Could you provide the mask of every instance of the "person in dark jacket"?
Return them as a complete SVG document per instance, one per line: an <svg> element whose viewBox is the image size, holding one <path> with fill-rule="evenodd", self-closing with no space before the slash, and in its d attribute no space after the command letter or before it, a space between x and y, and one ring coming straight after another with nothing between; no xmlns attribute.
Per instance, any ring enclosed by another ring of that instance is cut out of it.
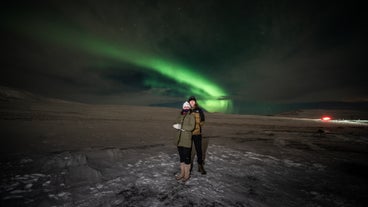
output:
<svg viewBox="0 0 368 207"><path fill-rule="evenodd" d="M194 144L194 150L192 147L191 160L191 166L190 171L192 170L194 158L196 154L197 156L198 170L202 174L206 174L206 172L204 168L204 161L205 155L208 145L208 141L202 137L202 127L204 124L205 120L205 116L202 110L198 105L196 98L192 96L187 100L190 104L192 109L192 113L194 114L195 118L195 128L192 133L192 140Z"/></svg>
<svg viewBox="0 0 368 207"><path fill-rule="evenodd" d="M195 118L193 114L192 113L190 105L187 101L183 104L183 108L177 121L173 126L174 128L178 129L178 132L176 142L180 159L180 174L176 175L176 179L178 180L182 179L183 182L186 182L190 177L191 158L192 138L192 131L194 130L195 124Z"/></svg>

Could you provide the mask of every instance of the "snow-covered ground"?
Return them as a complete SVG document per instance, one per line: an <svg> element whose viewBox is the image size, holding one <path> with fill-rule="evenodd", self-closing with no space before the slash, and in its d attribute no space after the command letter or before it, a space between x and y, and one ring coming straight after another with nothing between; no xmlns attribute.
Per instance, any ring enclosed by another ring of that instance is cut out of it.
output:
<svg viewBox="0 0 368 207"><path fill-rule="evenodd" d="M232 149L217 145L210 145L206 162L207 175L202 175L196 171L196 165L189 181L185 183L175 180L174 176L178 171L178 156L173 147L159 145L133 149L95 149L73 152L64 152L37 159L25 157L15 163L2 163L1 168L13 173L4 177L0 186L2 206L356 206L363 205L363 195L354 195L354 191L361 192L368 190L366 186L361 186L360 179L350 175L344 175L340 172L325 165L314 161L298 162L288 159L281 159L268 155L264 155L251 152Z"/></svg>
<svg viewBox="0 0 368 207"><path fill-rule="evenodd" d="M173 144L175 131L171 126L177 115L177 110L167 108L91 105L40 99L34 100L32 95L23 96L19 92L14 100L7 99L13 93L9 93L0 100L0 125L3 133L0 140L1 160L0 206L256 206L365 206L368 201L365 194L368 190L368 159L368 127L366 123L324 122L309 118L301 118L212 114L206 114L207 119L203 137L209 141L205 167L208 175L203 175L196 171L196 163L189 182L184 183L175 180L174 176L179 170L179 160L176 148Z"/></svg>

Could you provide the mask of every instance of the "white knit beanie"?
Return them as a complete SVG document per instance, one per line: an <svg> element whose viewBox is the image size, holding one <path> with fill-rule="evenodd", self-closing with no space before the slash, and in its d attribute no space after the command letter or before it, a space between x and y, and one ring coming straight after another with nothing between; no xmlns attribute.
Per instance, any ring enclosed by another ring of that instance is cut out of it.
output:
<svg viewBox="0 0 368 207"><path fill-rule="evenodd" d="M190 102L185 101L187 102L184 102L183 107L183 109L190 109L191 107L189 103Z"/></svg>

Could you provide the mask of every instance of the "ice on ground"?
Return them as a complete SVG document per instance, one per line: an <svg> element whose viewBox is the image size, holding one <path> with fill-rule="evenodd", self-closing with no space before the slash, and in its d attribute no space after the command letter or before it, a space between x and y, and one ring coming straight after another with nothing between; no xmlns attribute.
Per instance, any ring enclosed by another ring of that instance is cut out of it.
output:
<svg viewBox="0 0 368 207"><path fill-rule="evenodd" d="M310 179L319 178L321 170L325 169L323 165L318 163L300 163L287 159L279 159L272 156L237 150L217 145L210 145L205 166L208 175L203 175L198 172L195 164L189 181L185 183L175 180L174 176L179 170L179 159L175 150L162 151L158 149L154 152L146 153L142 150L105 149L75 152L65 152L48 157L42 166L43 172L37 172L11 177L0 185L1 189L2 204L32 206L37 206L41 203L56 206L197 206L296 206L299 202L314 206L325 203L334 204L333 200L338 196L333 193L322 193L320 185L313 186L309 185ZM349 202L340 198L340 203L349 207ZM305 176L307 170L309 175Z"/></svg>

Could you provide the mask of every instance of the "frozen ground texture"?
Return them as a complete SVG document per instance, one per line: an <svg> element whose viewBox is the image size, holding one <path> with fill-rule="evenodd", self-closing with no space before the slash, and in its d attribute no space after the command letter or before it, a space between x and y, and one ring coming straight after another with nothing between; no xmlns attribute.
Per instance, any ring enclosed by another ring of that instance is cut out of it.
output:
<svg viewBox="0 0 368 207"><path fill-rule="evenodd" d="M28 172L23 170L3 178L1 186L2 205L7 206L364 206L365 200L365 194L358 195L368 190L365 183L361 183L365 178L363 172L353 172L361 170L359 164L347 163L335 167L347 168L345 173L343 169L335 169L320 163L311 161L297 162L290 159L281 159L271 156L233 149L216 145L210 145L208 153L207 166L208 174L204 176L194 170L190 181L184 184L175 180L174 175L177 171L177 154L168 149L164 152L158 149L163 146L154 146L142 149L99 149L76 152L65 152L42 158L42 161L35 161L30 158L23 158L17 166L25 169L32 168Z"/></svg>
<svg viewBox="0 0 368 207"><path fill-rule="evenodd" d="M205 168L209 172L205 176L197 172L195 166L190 180L184 184L175 180L174 176L178 171L178 156L173 142L174 130L170 127L177 114L176 109L120 106L99 106L50 100L19 92L6 91L1 98L0 122L2 131L1 142L1 161L0 206L366 206L368 163L368 128L366 124L323 122L314 120L315 112L310 114L313 119L302 117L297 118L208 114L204 136L209 142Z"/></svg>

